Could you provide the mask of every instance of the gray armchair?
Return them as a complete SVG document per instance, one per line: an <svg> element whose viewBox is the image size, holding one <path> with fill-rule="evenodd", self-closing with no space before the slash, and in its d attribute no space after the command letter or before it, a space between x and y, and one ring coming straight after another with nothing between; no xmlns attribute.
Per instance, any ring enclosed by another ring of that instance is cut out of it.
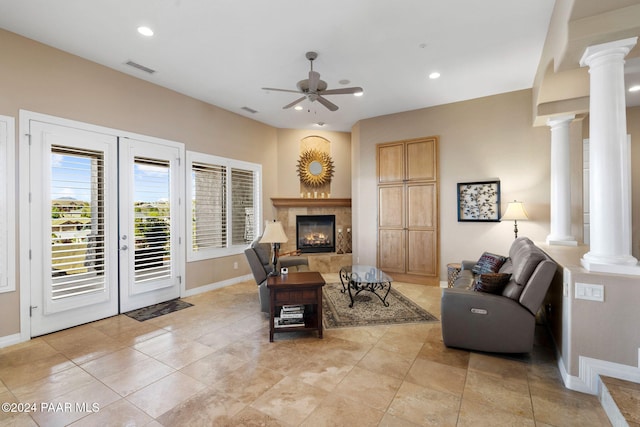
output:
<svg viewBox="0 0 640 427"><path fill-rule="evenodd" d="M262 312L269 313L270 309L269 291L266 285L267 276L274 270L271 264L271 246L267 243L258 243L259 237L244 251L248 262L257 285L258 285L258 294ZM294 256L286 256L278 258L278 268L283 267L287 267L291 272L296 271L308 271L308 260L306 257Z"/></svg>
<svg viewBox="0 0 640 427"><path fill-rule="evenodd" d="M510 249L508 258L498 272L511 275L505 289L499 294L475 291L470 289L477 277L471 269L476 263L467 261L462 262L462 269L452 288L444 289L441 301L441 317L443 342L447 346L488 352L511 353L526 353L532 351L534 338L535 318L557 269L557 264L544 252L525 236L515 240Z"/></svg>

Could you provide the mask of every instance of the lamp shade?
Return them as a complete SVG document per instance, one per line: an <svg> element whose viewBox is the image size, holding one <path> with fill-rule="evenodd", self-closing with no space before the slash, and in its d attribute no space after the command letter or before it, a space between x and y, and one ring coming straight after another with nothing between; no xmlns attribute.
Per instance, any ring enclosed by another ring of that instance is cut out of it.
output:
<svg viewBox="0 0 640 427"><path fill-rule="evenodd" d="M514 201L508 203L506 210L504 214L501 219L504 220L528 220L529 218L527 213L522 202Z"/></svg>
<svg viewBox="0 0 640 427"><path fill-rule="evenodd" d="M284 243L288 241L288 239L285 233L281 222L276 221L266 223L266 227L262 237L260 240L260 243Z"/></svg>

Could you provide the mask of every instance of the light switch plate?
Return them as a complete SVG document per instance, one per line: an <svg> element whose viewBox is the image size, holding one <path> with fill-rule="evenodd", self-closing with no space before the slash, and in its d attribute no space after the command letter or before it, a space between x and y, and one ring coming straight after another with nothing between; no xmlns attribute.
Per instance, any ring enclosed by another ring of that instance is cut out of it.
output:
<svg viewBox="0 0 640 427"><path fill-rule="evenodd" d="M579 299L603 302L604 300L604 285L594 284L590 284L575 282L575 298Z"/></svg>

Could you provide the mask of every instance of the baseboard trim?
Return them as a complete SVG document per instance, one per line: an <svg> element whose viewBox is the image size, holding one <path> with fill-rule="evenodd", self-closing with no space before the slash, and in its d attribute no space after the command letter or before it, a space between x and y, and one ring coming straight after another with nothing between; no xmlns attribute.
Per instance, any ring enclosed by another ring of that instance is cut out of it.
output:
<svg viewBox="0 0 640 427"><path fill-rule="evenodd" d="M17 333L15 334L9 335L1 337L0 338L0 348L2 348L17 344L21 342L23 342L22 335L21 333Z"/></svg>
<svg viewBox="0 0 640 427"><path fill-rule="evenodd" d="M596 359L583 356L579 356L579 376L575 376L569 375L565 368L563 360L560 354L557 354L558 366L564 385L568 388L572 390L600 396L602 387L600 376L603 375L623 380L640 383L640 369L634 367L613 362Z"/></svg>
<svg viewBox="0 0 640 427"><path fill-rule="evenodd" d="M570 375L567 371L561 354L557 352L557 362L561 377L566 388L571 390L594 395L597 393L591 391L586 383L579 377Z"/></svg>
<svg viewBox="0 0 640 427"><path fill-rule="evenodd" d="M582 381L587 385L589 389L593 391L592 394L600 394L602 383L601 385L600 375L604 375L610 377L637 383L640 383L640 369L636 367L603 360L595 359L583 356L579 356L579 374Z"/></svg>
<svg viewBox="0 0 640 427"><path fill-rule="evenodd" d="M185 290L183 297L188 297L196 295L213 290L222 288L249 280L253 280L253 275L249 274L248 275L236 277L231 279L223 280L225 281L216 282L206 285L200 286L196 288Z"/></svg>

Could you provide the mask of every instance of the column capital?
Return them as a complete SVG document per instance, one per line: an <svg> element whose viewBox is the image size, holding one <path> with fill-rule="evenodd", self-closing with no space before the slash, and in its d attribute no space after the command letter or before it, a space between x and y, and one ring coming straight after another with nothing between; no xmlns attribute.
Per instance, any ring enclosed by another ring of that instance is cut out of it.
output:
<svg viewBox="0 0 640 427"><path fill-rule="evenodd" d="M633 37L627 39L619 40L596 45L588 46L585 51L580 61L580 66L583 67L592 65L593 60L600 58L606 55L614 54L618 54L623 58L627 55L632 48L637 44L638 37Z"/></svg>
<svg viewBox="0 0 640 427"><path fill-rule="evenodd" d="M562 124L569 123L573 120L575 119L575 114L572 114L568 115L556 116L548 119L546 124L550 127L554 127Z"/></svg>

